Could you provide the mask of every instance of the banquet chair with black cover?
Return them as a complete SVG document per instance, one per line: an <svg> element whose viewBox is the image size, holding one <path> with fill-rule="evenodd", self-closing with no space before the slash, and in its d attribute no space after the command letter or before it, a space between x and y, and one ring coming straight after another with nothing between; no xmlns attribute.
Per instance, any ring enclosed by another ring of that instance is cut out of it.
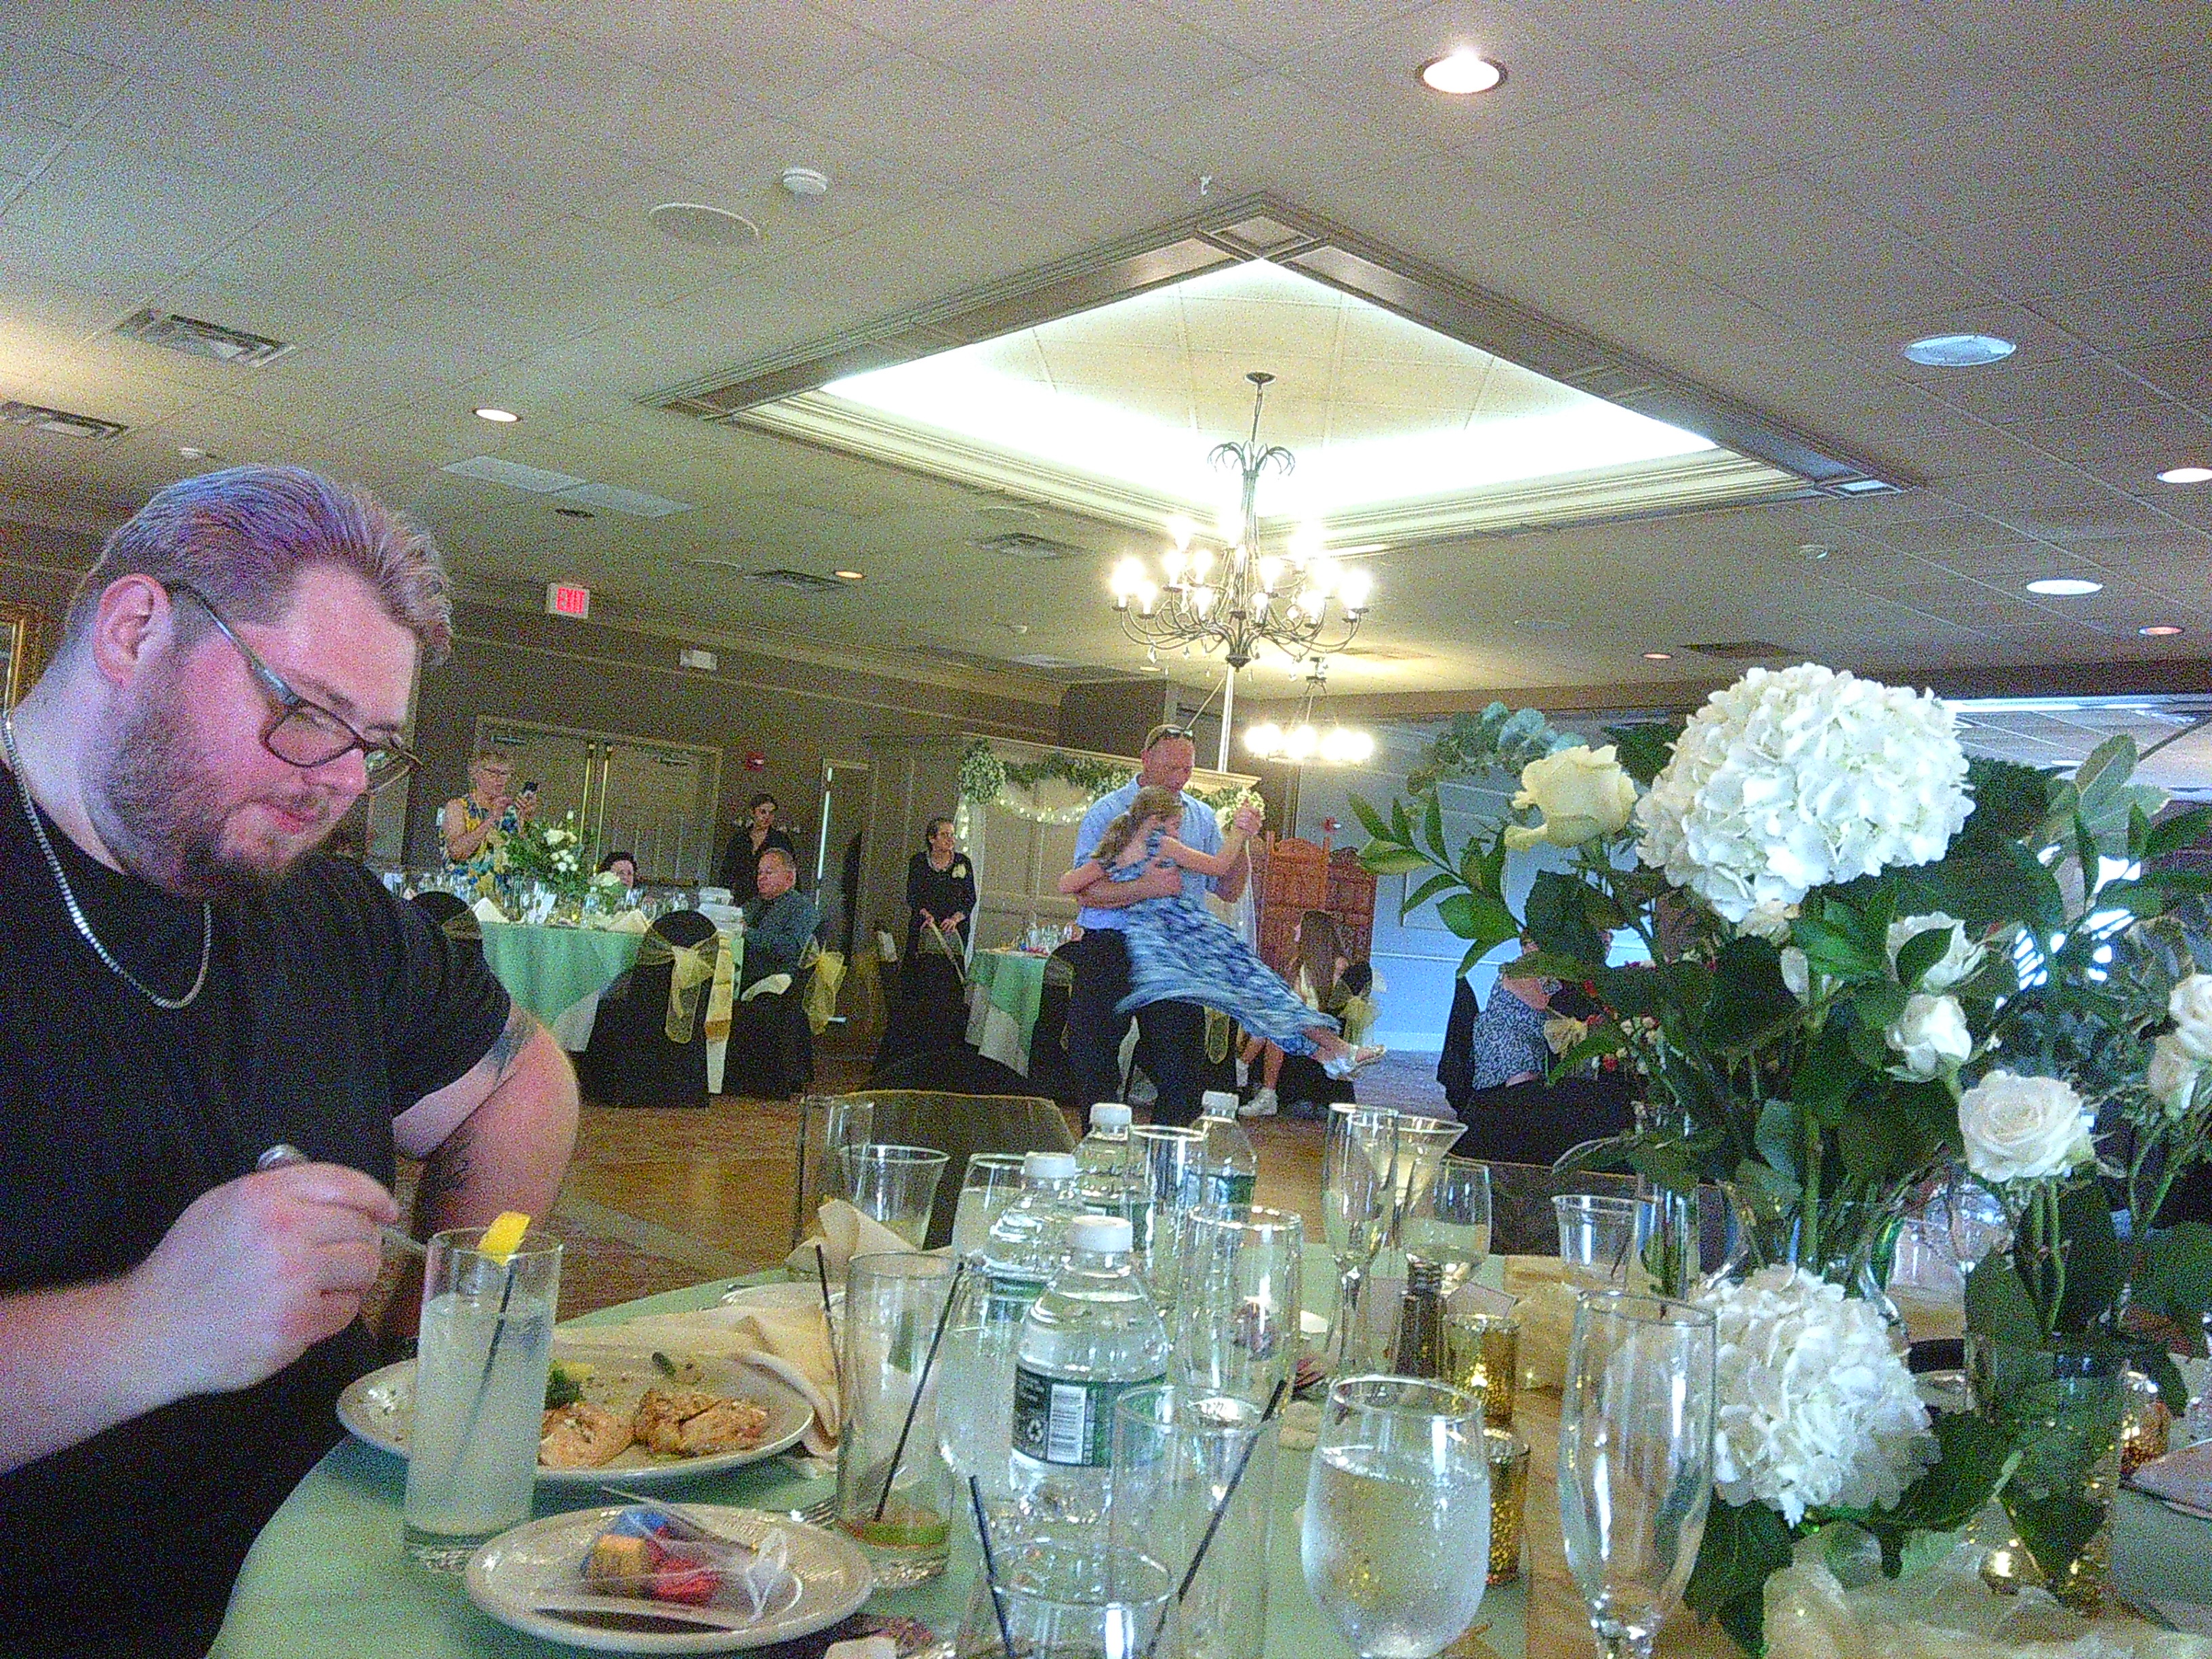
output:
<svg viewBox="0 0 2212 1659"><path fill-rule="evenodd" d="M482 944L480 933L450 926L460 918L472 915L471 906L459 896L440 890L428 890L411 896L409 902L434 925L456 939L466 939L480 954Z"/></svg>
<svg viewBox="0 0 2212 1659"><path fill-rule="evenodd" d="M696 989L689 1039L678 1044L668 1036L669 998L676 963L665 956L655 963L648 944L636 966L614 981L602 995L589 1044L575 1059L580 1087L585 1097L599 1104L624 1107L704 1107L707 1103L707 1018L711 984L701 984ZM718 939L713 923L698 911L678 910L657 920L647 934L669 946L693 947L708 945Z"/></svg>
<svg viewBox="0 0 2212 1659"><path fill-rule="evenodd" d="M787 1099L803 1091L811 1082L814 1069L812 1036L805 1012L805 999L814 970L811 958L793 976L789 988L781 992L757 992L748 1000L741 997L733 1006L726 1053L723 1093L759 1099Z"/></svg>
<svg viewBox="0 0 2212 1659"><path fill-rule="evenodd" d="M933 1089L872 1088L854 1091L836 1099L871 1102L873 1109L868 1139L875 1144L920 1146L946 1152L951 1158L935 1195L925 1249L948 1243L969 1158L977 1152L1073 1152L1077 1141L1060 1108L1053 1101L1033 1096L974 1095ZM794 1213L794 1243L813 1231L815 1213L832 1180L819 1148L810 1146L802 1115L798 1193Z"/></svg>

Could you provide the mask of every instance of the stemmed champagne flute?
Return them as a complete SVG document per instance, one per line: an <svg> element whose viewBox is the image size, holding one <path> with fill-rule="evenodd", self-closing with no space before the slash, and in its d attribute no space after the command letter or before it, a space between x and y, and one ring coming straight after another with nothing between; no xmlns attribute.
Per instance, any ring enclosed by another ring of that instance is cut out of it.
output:
<svg viewBox="0 0 2212 1659"><path fill-rule="evenodd" d="M1621 1291L1599 1291L1580 1297L1571 1338L1560 1425L1558 1481L1565 1559L1583 1595L1601 1659L1648 1659L1657 1632L1678 1601L1698 1554L1712 1485L1716 1346L1714 1315L1686 1304Z"/></svg>
<svg viewBox="0 0 2212 1659"><path fill-rule="evenodd" d="M1491 1172L1488 1164L1470 1158L1443 1158L1426 1188L1410 1194L1400 1224L1400 1237L1407 1255L1435 1263L1441 1270L1443 1292L1448 1297L1472 1277L1489 1253L1492 1218Z"/></svg>
<svg viewBox="0 0 2212 1659"><path fill-rule="evenodd" d="M1490 1477L1480 1395L1439 1382L1400 1376L1369 1376L1342 1379L1331 1386L1310 1470L1300 1556L1305 1583L1363 1659L1430 1659L1466 1630L1482 1602L1489 1556Z"/></svg>
<svg viewBox="0 0 2212 1659"><path fill-rule="evenodd" d="M1323 1170L1323 1216L1325 1237L1340 1274L1340 1296L1330 1347L1331 1369L1340 1376L1346 1368L1362 1286L1370 1264L1391 1232L1396 1218L1397 1188L1393 1175L1397 1156L1398 1115L1389 1110L1352 1108L1331 1109Z"/></svg>

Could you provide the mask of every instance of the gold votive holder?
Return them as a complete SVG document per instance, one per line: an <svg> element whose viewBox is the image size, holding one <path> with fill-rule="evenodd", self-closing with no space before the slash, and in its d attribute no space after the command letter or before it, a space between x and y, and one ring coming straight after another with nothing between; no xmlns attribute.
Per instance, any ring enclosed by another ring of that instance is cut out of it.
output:
<svg viewBox="0 0 2212 1659"><path fill-rule="evenodd" d="M1514 1419L1514 1398L1519 1375L1519 1325L1511 1314L1449 1313L1446 1322L1447 1380L1461 1388L1482 1392L1486 1426L1510 1429Z"/></svg>
<svg viewBox="0 0 2212 1659"><path fill-rule="evenodd" d="M1491 1486L1491 1530L1486 1585L1493 1587L1514 1582L1520 1577L1523 1538L1523 1516L1530 1453L1529 1444L1510 1429L1486 1428L1485 1437Z"/></svg>
<svg viewBox="0 0 2212 1659"><path fill-rule="evenodd" d="M2120 1476L2124 1480L2144 1464L2168 1455L2172 1417L2154 1380L2142 1371L2131 1369L2126 1372L2119 1447Z"/></svg>

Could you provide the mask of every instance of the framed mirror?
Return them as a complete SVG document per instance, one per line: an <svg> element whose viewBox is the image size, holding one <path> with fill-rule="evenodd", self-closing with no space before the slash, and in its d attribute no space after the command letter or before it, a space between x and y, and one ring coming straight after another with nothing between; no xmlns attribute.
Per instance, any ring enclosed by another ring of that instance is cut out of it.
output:
<svg viewBox="0 0 2212 1659"><path fill-rule="evenodd" d="M44 612L29 607L0 603L0 708L11 708L34 683L45 665L52 641L52 620Z"/></svg>

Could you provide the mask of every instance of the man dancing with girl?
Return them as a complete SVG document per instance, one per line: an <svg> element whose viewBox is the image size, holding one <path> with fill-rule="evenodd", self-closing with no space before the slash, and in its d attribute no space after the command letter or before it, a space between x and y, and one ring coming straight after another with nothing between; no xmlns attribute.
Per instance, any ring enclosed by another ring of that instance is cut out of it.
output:
<svg viewBox="0 0 2212 1659"><path fill-rule="evenodd" d="M1187 1001L1218 1008L1290 1054L1312 1054L1332 1077L1348 1077L1382 1055L1380 1047L1354 1048L1340 1035L1337 1020L1310 1007L1228 927L1180 891L1139 901L1122 908L1131 991L1115 1005L1117 1015L1163 1000ZM1231 827L1216 854L1197 850L1179 838L1184 810L1182 794L1172 788L1148 786L1138 788L1127 809L1109 824L1083 861L1059 879L1060 893L1086 896L1099 884L1133 882L1149 870L1181 869L1218 878L1230 873L1242 856L1247 836L1241 825Z"/></svg>

